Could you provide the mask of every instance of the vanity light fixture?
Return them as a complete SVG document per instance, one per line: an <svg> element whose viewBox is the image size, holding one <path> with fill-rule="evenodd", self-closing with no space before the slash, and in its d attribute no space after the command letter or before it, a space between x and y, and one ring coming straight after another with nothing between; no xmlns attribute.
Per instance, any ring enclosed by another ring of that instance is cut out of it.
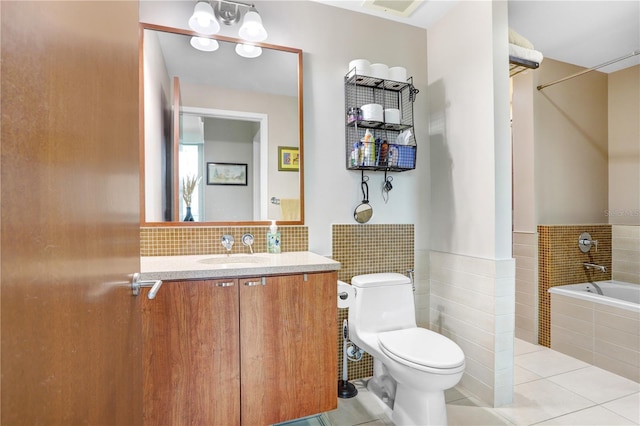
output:
<svg viewBox="0 0 640 426"><path fill-rule="evenodd" d="M220 26L218 22L215 18L213 9L209 3L205 1L198 1L195 6L194 11L188 22L190 28L197 33L205 35L212 35L220 31Z"/></svg>
<svg viewBox="0 0 640 426"><path fill-rule="evenodd" d="M267 33L262 23L262 19L253 5L250 10L245 15L242 26L239 30L239 36L243 39L248 41L259 42L264 41L267 37Z"/></svg>
<svg viewBox="0 0 640 426"><path fill-rule="evenodd" d="M219 48L219 44L217 40L209 38L193 36L190 41L191 46L199 50L206 52L213 52Z"/></svg>
<svg viewBox="0 0 640 426"><path fill-rule="evenodd" d="M243 57L248 58L255 58L261 55L262 51L261 47L250 44L237 44L235 50L237 54Z"/></svg>
<svg viewBox="0 0 640 426"><path fill-rule="evenodd" d="M268 35L262 23L262 20L254 5L233 0L220 0L214 1L214 8L209 1L200 0L195 5L194 12L189 21L189 27L194 31L200 34L207 35L212 35L220 32L220 23L230 26L237 24L240 20L241 16L241 7L249 8L245 14L242 25L239 30L239 36L244 40L252 42L260 42L265 40Z"/></svg>

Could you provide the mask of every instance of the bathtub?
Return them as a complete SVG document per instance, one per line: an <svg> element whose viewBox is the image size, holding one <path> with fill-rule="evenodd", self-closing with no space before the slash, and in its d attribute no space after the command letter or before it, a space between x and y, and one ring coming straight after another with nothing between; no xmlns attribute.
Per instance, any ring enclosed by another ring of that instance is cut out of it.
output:
<svg viewBox="0 0 640 426"><path fill-rule="evenodd" d="M551 287L548 291L551 297L550 314L550 348L640 383L640 285L611 280ZM602 290L602 295L598 294L598 288Z"/></svg>
<svg viewBox="0 0 640 426"><path fill-rule="evenodd" d="M603 304L635 312L640 312L640 285L628 283L612 280L601 281L560 286L555 286L548 289L549 293L562 295ZM598 292L598 288L603 292L602 296Z"/></svg>

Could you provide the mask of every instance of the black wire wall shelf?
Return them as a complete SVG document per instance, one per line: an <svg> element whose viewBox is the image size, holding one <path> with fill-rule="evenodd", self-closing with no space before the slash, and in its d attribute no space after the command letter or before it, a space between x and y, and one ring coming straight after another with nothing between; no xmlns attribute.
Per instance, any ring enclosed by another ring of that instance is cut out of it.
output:
<svg viewBox="0 0 640 426"><path fill-rule="evenodd" d="M406 82L402 82L355 74L355 68L345 75L345 146L346 168L350 170L388 171L401 172L415 169L417 145L413 131L414 125L413 105L418 91L413 85L412 76ZM383 115L379 117L363 117L363 105L376 104L382 106ZM395 119L388 119L389 110L397 110Z"/></svg>

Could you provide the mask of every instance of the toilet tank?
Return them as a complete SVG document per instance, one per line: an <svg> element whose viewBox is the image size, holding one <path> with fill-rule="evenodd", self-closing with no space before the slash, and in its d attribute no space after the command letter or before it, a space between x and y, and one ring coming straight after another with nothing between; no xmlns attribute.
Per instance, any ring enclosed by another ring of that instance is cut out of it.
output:
<svg viewBox="0 0 640 426"><path fill-rule="evenodd" d="M413 287L410 279L402 274L394 273L376 273L356 276L352 278L351 284L356 290L355 298L349 310L349 321L350 327L354 327L361 332L379 332L416 327L415 308L414 302Z"/></svg>

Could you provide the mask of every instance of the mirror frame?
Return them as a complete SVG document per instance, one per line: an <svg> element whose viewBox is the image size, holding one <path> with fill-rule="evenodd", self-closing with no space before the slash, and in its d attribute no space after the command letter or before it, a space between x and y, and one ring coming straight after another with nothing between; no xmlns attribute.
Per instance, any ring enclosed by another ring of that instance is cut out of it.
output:
<svg viewBox="0 0 640 426"><path fill-rule="evenodd" d="M144 29L173 33L190 36L206 37L220 41L234 43L247 43L240 39L221 35L205 36L189 30L182 29L141 22L139 26L139 139L140 183L140 226L149 227L183 227L206 226L255 226L270 225L272 221L239 221L193 222L174 221L160 222L146 222L145 193L145 167L144 96ZM304 147L303 106L303 55L301 49L283 46L260 42L250 43L265 48L293 53L298 55L298 111L299 133L299 152L300 158L299 175L300 197L300 221L278 221L278 225L304 225ZM174 185L178 185L178 174L177 169L172 172ZM176 145L173 150L177 150Z"/></svg>

